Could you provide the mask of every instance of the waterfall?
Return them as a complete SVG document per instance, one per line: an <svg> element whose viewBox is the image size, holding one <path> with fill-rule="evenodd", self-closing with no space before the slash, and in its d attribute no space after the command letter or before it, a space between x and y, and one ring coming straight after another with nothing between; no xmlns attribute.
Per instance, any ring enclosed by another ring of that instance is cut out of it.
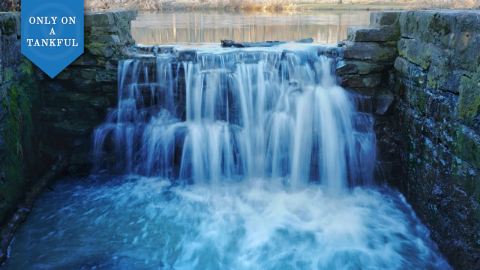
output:
<svg viewBox="0 0 480 270"><path fill-rule="evenodd" d="M161 54L154 60L127 60L119 63L119 83L118 107L109 114L107 122L95 130L94 156L97 170L108 169L110 173L131 174L166 177L199 184L204 183L213 184L223 181L247 181L260 178L283 183L287 187L299 189L311 182L319 182L333 192L354 186L371 184L375 157L375 139L372 115L356 111L352 96L344 89L337 85L332 64L335 59L319 54L315 49L300 46L254 49L197 50L194 59L187 61L178 61L172 54Z"/></svg>
<svg viewBox="0 0 480 270"><path fill-rule="evenodd" d="M39 198L25 225L21 227L9 251L10 257L2 269L118 269L322 269L451 269L429 237L429 231L421 222L401 194L388 188L372 185L375 156L375 139L372 115L357 110L358 99L337 85L333 71L335 59L318 53L313 47L294 48L196 50L194 58L189 50L145 59L130 59L119 63L118 106L111 111L106 122L94 131L95 173L85 178L59 180Z"/></svg>

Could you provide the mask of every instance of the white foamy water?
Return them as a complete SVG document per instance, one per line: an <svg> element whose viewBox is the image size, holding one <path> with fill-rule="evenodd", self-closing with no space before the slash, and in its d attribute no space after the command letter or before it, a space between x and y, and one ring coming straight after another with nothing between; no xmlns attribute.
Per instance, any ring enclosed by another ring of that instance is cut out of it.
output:
<svg viewBox="0 0 480 270"><path fill-rule="evenodd" d="M259 179L248 182L224 183L217 186L201 185L171 186L170 181L156 178L121 177L114 179L91 177L87 179L67 179L53 186L54 191L44 192L27 221L19 230L11 247L10 257L1 269L365 269L450 269L429 238L428 232L415 216L401 194L384 188L380 190L359 187L335 197L329 196L327 191L319 185L310 185L301 191L287 192L283 186Z"/></svg>

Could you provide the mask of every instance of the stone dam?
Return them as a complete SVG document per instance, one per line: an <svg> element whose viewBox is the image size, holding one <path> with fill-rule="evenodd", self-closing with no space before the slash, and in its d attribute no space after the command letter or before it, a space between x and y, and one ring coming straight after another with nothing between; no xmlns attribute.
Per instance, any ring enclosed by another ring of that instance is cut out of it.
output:
<svg viewBox="0 0 480 270"><path fill-rule="evenodd" d="M479 11L452 10L372 12L370 27L349 27L347 39L336 46L310 46L308 50L331 59L336 83L353 95L359 111L371 114L376 140L376 162L373 166L373 177L377 185L385 184L399 190L430 232L430 236L453 269L480 269L480 17ZM169 78L175 78L173 92L169 97L152 97L150 85L139 90L146 104L156 99L171 98L176 106L171 109L181 120L189 119L187 93L191 87L186 80L188 72L182 62L196 62L204 49L184 46L137 46L131 36L130 23L137 15L133 10L85 14L85 53L52 80L20 54L20 14L0 13L0 224L4 224L2 231L2 260L6 258L12 224L25 209L32 195L38 193L45 184L43 175L54 173L65 176L85 176L95 169L94 133L122 99L119 90L123 67L134 69L132 60L146 70L138 84L155 81L155 73L162 67L158 59L168 56L168 64L173 72ZM112 169L117 162L124 169L129 164L103 156L99 162ZM174 83L163 78L155 83ZM176 176L183 174L180 170L170 173ZM114 168L111 173L123 173Z"/></svg>

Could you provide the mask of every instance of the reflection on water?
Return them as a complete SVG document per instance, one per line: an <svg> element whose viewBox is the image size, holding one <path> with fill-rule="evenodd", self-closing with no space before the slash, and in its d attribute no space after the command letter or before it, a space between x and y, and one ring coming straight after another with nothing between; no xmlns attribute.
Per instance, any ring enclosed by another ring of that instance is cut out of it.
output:
<svg viewBox="0 0 480 270"><path fill-rule="evenodd" d="M157 13L140 13L136 20L132 22L132 33L137 44L153 45L187 43L218 43L222 39L227 39L246 42L260 42L270 40L296 40L310 37L314 38L316 42L324 44L332 44L345 39L347 35L347 27L351 25L364 26L369 25L370 11L344 12L324 12L264 13L193 12Z"/></svg>

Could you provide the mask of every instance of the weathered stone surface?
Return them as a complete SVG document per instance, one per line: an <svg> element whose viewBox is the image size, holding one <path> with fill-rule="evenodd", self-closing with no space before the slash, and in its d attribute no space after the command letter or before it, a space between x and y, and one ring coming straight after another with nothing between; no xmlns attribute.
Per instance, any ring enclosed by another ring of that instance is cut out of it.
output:
<svg viewBox="0 0 480 270"><path fill-rule="evenodd" d="M350 60L346 61L340 61L338 65L336 70L338 75L355 74L360 74L362 75L374 73L378 73L387 69L389 66L387 63L375 62L357 61L353 60Z"/></svg>
<svg viewBox="0 0 480 270"><path fill-rule="evenodd" d="M378 42L397 41L400 36L400 30L398 27L394 27L390 26L379 28L360 27L354 26L350 26L347 30L347 37L349 41L358 42Z"/></svg>
<svg viewBox="0 0 480 270"><path fill-rule="evenodd" d="M90 54L86 53L84 53L78 58L69 65L72 66L96 66L97 62L97 61L96 57Z"/></svg>
<svg viewBox="0 0 480 270"><path fill-rule="evenodd" d="M94 127L105 119L108 107L113 106L117 103L117 71L118 62L125 57L123 54L125 46L134 43L130 31L130 21L136 17L136 11L112 11L114 12L91 13L85 13L85 53L77 59L63 72L62 76L53 80L39 75L44 95L43 101L45 105L40 114L43 122L42 137L44 147L50 149L47 155L51 155L58 151L74 152L89 151L91 146L91 133ZM74 170L69 167L69 172L81 173L81 168L85 169L89 166L76 166Z"/></svg>
<svg viewBox="0 0 480 270"><path fill-rule="evenodd" d="M480 104L480 80L474 80L465 76L462 76L460 82L459 93L459 98L457 106L457 114L460 120L471 121L478 115Z"/></svg>
<svg viewBox="0 0 480 270"><path fill-rule="evenodd" d="M397 57L394 64L394 67L398 74L404 78L408 79L410 83L412 83L417 86L424 87L426 87L427 83L427 75L423 69L419 66L401 57Z"/></svg>
<svg viewBox="0 0 480 270"><path fill-rule="evenodd" d="M358 70L359 72L357 65L356 65L350 61L342 61L344 60L337 62L336 69L336 74L340 76L346 75L349 74L358 74Z"/></svg>
<svg viewBox="0 0 480 270"><path fill-rule="evenodd" d="M87 13L85 14L84 25L86 27L92 27L97 26L102 27L114 25L114 20L113 13L111 12L90 12L92 13Z"/></svg>
<svg viewBox="0 0 480 270"><path fill-rule="evenodd" d="M106 69L104 70L100 70L96 75L95 80L98 82L107 82L116 83L117 81L117 72L116 70L112 70Z"/></svg>
<svg viewBox="0 0 480 270"><path fill-rule="evenodd" d="M398 49L399 55L413 63L414 63L420 66L424 69L429 69L431 62L431 57L433 48L430 44L426 43L413 39L407 39L401 38L398 43Z"/></svg>
<svg viewBox="0 0 480 270"><path fill-rule="evenodd" d="M112 57L117 51L116 52L116 48L113 44L97 43L89 43L91 44L86 44L85 47L89 53L90 53L95 56Z"/></svg>
<svg viewBox="0 0 480 270"><path fill-rule="evenodd" d="M94 126L88 123L75 121L76 122L66 121L61 121L63 122L54 123L52 132L56 134L71 136L77 136L86 135L92 132Z"/></svg>
<svg viewBox="0 0 480 270"><path fill-rule="evenodd" d="M381 82L381 74L371 74L367 75L346 75L342 76L343 80L341 84L341 86L343 86L349 88L371 88L379 86Z"/></svg>
<svg viewBox="0 0 480 270"><path fill-rule="evenodd" d="M399 19L401 32L401 36L404 37L414 39L420 39L425 42L435 42L451 48L453 47L452 38L455 38L460 32L469 31L475 32L479 31L480 19L478 16L478 11L456 10L444 10L440 11L436 10L429 10L425 11L414 11L402 12Z"/></svg>
<svg viewBox="0 0 480 270"><path fill-rule="evenodd" d="M381 12L372 12L370 15L370 27L377 28L377 27L388 26L399 27L398 24L401 12L395 11L383 11Z"/></svg>
<svg viewBox="0 0 480 270"><path fill-rule="evenodd" d="M394 104L394 96L392 92L388 91L384 91L383 93L377 93L375 97L375 102L374 106L375 110L375 113L379 115L383 115L391 113L393 104Z"/></svg>
<svg viewBox="0 0 480 270"><path fill-rule="evenodd" d="M345 42L343 56L346 59L369 60L381 62L393 62L398 54L397 48L394 46L388 46L391 44L381 44L370 42L355 42L357 43L349 42ZM397 45L396 44L391 45Z"/></svg>
<svg viewBox="0 0 480 270"><path fill-rule="evenodd" d="M455 269L475 269L480 267L480 234L479 204L480 184L478 173L480 166L480 126L478 117L480 102L480 97L479 60L478 12L446 11L411 11L400 14L401 38L398 44L400 57L395 60L397 75L395 94L398 100L394 110L400 147L397 154L400 158L402 179L397 184L432 233L432 237Z"/></svg>
<svg viewBox="0 0 480 270"><path fill-rule="evenodd" d="M0 142L0 225L4 223L17 207L18 203L24 198L24 191L30 184L29 179L36 176L39 156L38 145L38 140L34 135L38 121L36 112L40 106L39 102L37 85L35 83L35 76L31 62L21 55L20 44L20 13L0 13Z"/></svg>
<svg viewBox="0 0 480 270"><path fill-rule="evenodd" d="M97 69L91 68L85 68L80 71L80 73L82 78L84 79L91 80L95 79L97 73Z"/></svg>
<svg viewBox="0 0 480 270"><path fill-rule="evenodd" d="M389 46L381 38L380 30L369 30L365 28L350 28L348 41L341 43L344 59L337 64L337 73L343 80L342 85L350 85L358 92L372 97L376 121L375 127L379 150L379 161L388 173L378 174L400 189L431 232L432 237L455 269L480 269L480 182L480 97L480 16L478 11L456 11L407 11L394 14L371 13L371 28L381 28L387 26L400 29L400 37L397 46L399 56L382 58L383 69L372 69L370 63L379 63L379 58L374 55L380 48ZM383 74L381 85L372 88L362 81L361 73L371 75L376 73ZM393 76L385 70L394 65ZM368 66L362 71L361 66L364 62ZM393 98L388 90L394 90Z"/></svg>
<svg viewBox="0 0 480 270"><path fill-rule="evenodd" d="M104 92L111 93L118 93L118 89L117 84L104 84L102 87L102 91Z"/></svg>
<svg viewBox="0 0 480 270"><path fill-rule="evenodd" d="M120 39L118 36L118 35L113 34L101 35L95 34L91 34L93 35L88 36L86 42L91 43L104 43L114 45L119 45L121 44Z"/></svg>

